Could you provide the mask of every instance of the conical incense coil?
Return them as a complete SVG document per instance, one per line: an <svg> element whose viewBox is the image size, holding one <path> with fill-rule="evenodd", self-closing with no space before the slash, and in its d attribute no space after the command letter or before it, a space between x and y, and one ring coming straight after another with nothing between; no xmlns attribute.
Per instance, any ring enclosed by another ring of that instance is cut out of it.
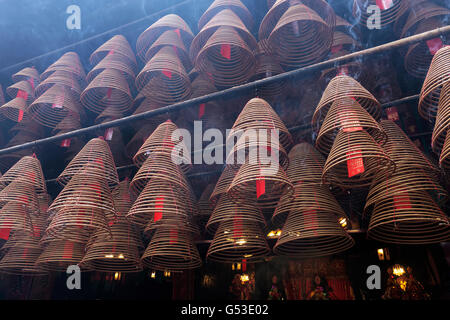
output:
<svg viewBox="0 0 450 320"><path fill-rule="evenodd" d="M194 213L194 218L198 225L200 230L204 230L207 223L213 211L215 206L209 200L212 193L214 191L215 185L214 183L209 183L205 188L202 193L198 200L197 205L198 211Z"/></svg>
<svg viewBox="0 0 450 320"><path fill-rule="evenodd" d="M194 212L195 206L193 197L179 186L165 180L160 177L153 177L147 184L138 197L127 214L127 218L135 224L144 228L152 220L156 222L167 216L171 217L176 216L181 216L181 218L186 218Z"/></svg>
<svg viewBox="0 0 450 320"><path fill-rule="evenodd" d="M253 75L255 71L256 62L252 52L253 48L249 47L241 37L238 31L229 26L224 26L218 28L209 38L197 55L195 61L196 67L201 71L211 74L215 85L221 88L230 87L247 82Z"/></svg>
<svg viewBox="0 0 450 320"><path fill-rule="evenodd" d="M272 222L277 226L283 225L289 213L295 211L306 211L311 209L318 210L321 212L334 214L336 216L344 223L345 221L345 227L349 227L349 221L345 213L330 191L329 187L324 185L312 184L308 182L298 182L294 184L294 194L293 196L286 192L282 195L272 217Z"/></svg>
<svg viewBox="0 0 450 320"><path fill-rule="evenodd" d="M327 54L333 42L333 31L335 22L335 18L331 19L333 21L325 21L312 9L302 4L298 4L290 7L284 13L270 34L269 38L269 42L276 52L279 57L281 66L286 69L290 69L303 66L317 62L324 58ZM329 14L334 16L334 12L330 9Z"/></svg>
<svg viewBox="0 0 450 320"><path fill-rule="evenodd" d="M129 63L134 69L137 65L136 59L134 53L129 44L126 38L122 35L116 35L104 43L93 52L90 57L90 62L93 66L97 64L107 56L113 56L117 57L122 60L122 59L126 60L128 65Z"/></svg>
<svg viewBox="0 0 450 320"><path fill-rule="evenodd" d="M363 130L372 135L377 137L377 142L383 144L386 142L387 136L372 116L364 109L359 105L357 101L350 98L342 98L333 102L320 128L316 141L316 148L320 151L325 154L330 151L337 134L341 130L348 132Z"/></svg>
<svg viewBox="0 0 450 320"><path fill-rule="evenodd" d="M344 228L340 224L336 215L327 211L322 212L319 208L312 208L292 211L288 216L279 238L273 249L275 254L283 256L307 258L326 256L339 253L348 250L354 245L354 241Z"/></svg>
<svg viewBox="0 0 450 320"><path fill-rule="evenodd" d="M135 155L142 145L159 124L147 123L140 127L133 137L128 143L126 147L127 154L131 157Z"/></svg>
<svg viewBox="0 0 450 320"><path fill-rule="evenodd" d="M99 63L95 65L92 69L87 75L87 81L90 82L106 69L112 69L118 71L126 79L128 84L132 87L134 86L135 77L136 75L134 70L132 66L122 59L117 55L106 55L104 59L102 59Z"/></svg>
<svg viewBox="0 0 450 320"><path fill-rule="evenodd" d="M403 130L391 120L381 120L380 125L384 130L388 137L387 141L383 148L386 153L395 163L397 168L401 168L402 167L416 170L417 169L428 172L429 175L437 180L440 174L439 168L426 157L409 138Z"/></svg>
<svg viewBox="0 0 450 320"><path fill-rule="evenodd" d="M117 172L112 154L107 142L105 140L98 138L93 138L83 148L71 161L57 179L59 183L63 185L67 184L72 177L73 176L80 172L80 170L87 166L93 170L87 170L82 174L100 178L105 178L110 186L114 186L118 184L119 181Z"/></svg>
<svg viewBox="0 0 450 320"><path fill-rule="evenodd" d="M17 97L4 104L0 106L0 114L4 117L16 122L20 122L24 119L28 118L29 116L28 112L27 111L28 106L26 100L20 97Z"/></svg>
<svg viewBox="0 0 450 320"><path fill-rule="evenodd" d="M210 199L211 203L216 204L222 194L226 194L231 183L239 170L240 165L234 166L230 165L226 165L219 178L210 197Z"/></svg>
<svg viewBox="0 0 450 320"><path fill-rule="evenodd" d="M53 240L47 243L49 244L43 249L43 251L36 262L37 266L45 270L52 271L57 271L66 272L69 266L79 264L85 254L84 245L83 243L79 243L62 240Z"/></svg>
<svg viewBox="0 0 450 320"><path fill-rule="evenodd" d="M450 223L446 215L435 203L426 192L417 191L415 192L406 192L398 194L387 194L385 198L376 203L372 212L368 230L368 236L373 239L384 242L402 244L426 244L444 242L450 240Z"/></svg>
<svg viewBox="0 0 450 320"><path fill-rule="evenodd" d="M259 157L250 155L241 166L229 187L227 192L232 199L239 203L249 199L255 202L255 205L261 208L275 208L280 197L287 188L292 195L293 187L282 167L277 163L273 163L265 161L263 163Z"/></svg>
<svg viewBox="0 0 450 320"><path fill-rule="evenodd" d="M111 191L117 216L124 216L127 214L135 200L136 196L130 190L130 182L128 178L125 178Z"/></svg>
<svg viewBox="0 0 450 320"><path fill-rule="evenodd" d="M163 153L173 157L173 156L177 156L177 162L181 164L181 169L186 173L191 167L190 154L183 154L188 150L187 147L181 148L182 153L172 154L175 146L181 144L186 145L180 138L177 140L173 140L174 132L179 129L172 121L168 120L160 124L145 141L133 158L133 162L139 166L142 166L143 162L147 159L150 154L154 152Z"/></svg>
<svg viewBox="0 0 450 320"><path fill-rule="evenodd" d="M365 210L368 210L369 207L384 199L387 195L392 196L397 194L401 194L405 192L418 192L427 191L437 203L441 204L446 202L448 198L448 194L446 190L425 171L420 168L412 168L397 166L397 167L393 175L386 179L383 175L375 176L366 199Z"/></svg>
<svg viewBox="0 0 450 320"><path fill-rule="evenodd" d="M32 120L31 117L25 117L24 119L16 124L9 130L9 134L12 136L16 135L19 133L27 133L33 135L37 137L40 137L44 135L44 127L38 123Z"/></svg>
<svg viewBox="0 0 450 320"><path fill-rule="evenodd" d="M144 253L141 258L143 265L151 269L165 271L178 271L197 268L201 266L202 262L197 248L193 241L192 236L188 233L181 230L164 228L156 231Z"/></svg>
<svg viewBox="0 0 450 320"><path fill-rule="evenodd" d="M322 173L325 162L324 158L311 144L304 142L306 143L301 143L294 146L289 153L289 166L287 167L286 174L292 183L301 182L305 182L317 184L322 184Z"/></svg>
<svg viewBox="0 0 450 320"><path fill-rule="evenodd" d="M146 185L149 180L154 178L158 178L180 188L191 195L193 193L189 185L183 172L179 166L173 162L171 156L166 153L157 151L150 154L134 177L131 183L131 188L138 194Z"/></svg>
<svg viewBox="0 0 450 320"><path fill-rule="evenodd" d="M136 43L136 48L137 54L141 59L141 60L145 61L145 54L149 48L162 33L168 30L173 30L177 32L187 48L193 40L194 35L189 27L183 19L177 15L173 14L168 14L161 18L150 26L143 32L139 36Z"/></svg>
<svg viewBox="0 0 450 320"><path fill-rule="evenodd" d="M24 80L29 81L33 88L39 84L40 80L40 76L37 70L33 67L27 67L23 69L12 75L12 78L13 82L18 82Z"/></svg>
<svg viewBox="0 0 450 320"><path fill-rule="evenodd" d="M112 69L105 69L91 81L81 95L81 102L86 108L96 113L101 113L106 108L112 106L121 111L124 112L128 111L131 107L132 99L131 93L125 78L119 71Z"/></svg>
<svg viewBox="0 0 450 320"><path fill-rule="evenodd" d="M84 112L81 106L67 87L60 85L54 85L46 91L31 104L28 110L33 120L45 126L53 128L71 112L80 114Z"/></svg>
<svg viewBox="0 0 450 320"><path fill-rule="evenodd" d="M9 237L10 232L18 230L32 234L33 232L33 228L32 221L30 217L30 210L24 205L20 203L14 202L7 202L0 210L0 231L3 237Z"/></svg>
<svg viewBox="0 0 450 320"><path fill-rule="evenodd" d="M68 92L70 92L77 98L79 97L82 91L81 87L78 82L76 78L72 73L64 71L55 71L38 85L35 90L36 96L40 96L46 91L50 88L55 85L60 85L66 87Z"/></svg>
<svg viewBox="0 0 450 320"><path fill-rule="evenodd" d="M95 119L95 124L98 124L111 121L122 118L124 115L119 108L118 108L114 106L107 106Z"/></svg>
<svg viewBox="0 0 450 320"><path fill-rule="evenodd" d="M70 113L61 121L58 124L52 131L53 135L57 135L65 133L76 130L81 128L80 118L78 114Z"/></svg>
<svg viewBox="0 0 450 320"><path fill-rule="evenodd" d="M0 272L3 273L15 275L30 276L43 276L48 274L44 271L37 266L35 264L43 249L39 248L18 247L14 247L9 249L0 261Z"/></svg>
<svg viewBox="0 0 450 320"><path fill-rule="evenodd" d="M19 180L15 180L7 185L7 186L0 191L0 206L6 203L11 202L28 208L31 214L37 213L39 212L39 208L37 200L37 196L34 187L30 184L26 184Z"/></svg>
<svg viewBox="0 0 450 320"><path fill-rule="evenodd" d="M73 52L67 52L45 70L41 75L41 81L45 80L48 77L55 71L65 71L71 73L76 77L82 87L85 82L86 75L77 53Z"/></svg>
<svg viewBox="0 0 450 320"><path fill-rule="evenodd" d="M359 18L359 22L361 25L368 26L368 22L370 18L374 11L367 10L369 6L373 5L377 6L380 10L380 23L379 28L384 28L393 23L403 15L409 8L409 1L403 0L381 0L383 1L375 0L366 1L360 0L354 0L353 5L353 17Z"/></svg>
<svg viewBox="0 0 450 320"><path fill-rule="evenodd" d="M281 17L291 5L299 4L301 1L283 0L274 0L272 4L269 6L269 10L263 18L259 27L258 38L261 42L261 40L269 38L270 34L273 30L277 24Z"/></svg>
<svg viewBox="0 0 450 320"><path fill-rule="evenodd" d="M192 64L190 60L189 53L188 49L185 46L182 40L178 35L178 33L174 30L167 30L152 44L148 50L145 55L145 61L148 62L156 54L160 51L160 49L166 46L171 47L182 63L185 69L189 71L192 67Z"/></svg>
<svg viewBox="0 0 450 320"><path fill-rule="evenodd" d="M406 20L403 25L397 24L395 29L399 29L401 27L400 37L410 36L417 29L419 24L424 21L428 19L442 16L443 18L450 13L448 9L435 4L432 2L421 0L423 1L417 1L412 4L410 12ZM416 35L420 32L415 32ZM400 20L396 22L400 22Z"/></svg>
<svg viewBox="0 0 450 320"><path fill-rule="evenodd" d="M200 236L200 230L194 219L192 215L182 216L184 215L165 215L163 214L161 218L156 221L155 217L149 221L145 228L143 232L147 237L151 238L155 231L162 229L166 229L168 228L180 230L190 233L194 237Z"/></svg>
<svg viewBox="0 0 450 320"><path fill-rule="evenodd" d="M448 58L450 55L450 46L446 46L438 50L433 57L421 90L420 94L418 110L420 115L431 122L436 117L438 106L440 93L444 84L450 81L450 63Z"/></svg>
<svg viewBox="0 0 450 320"><path fill-rule="evenodd" d="M369 134L364 130L349 132L339 130L324 167L322 176L323 180L340 187L347 188L353 188L366 186L370 185L375 175L383 173L387 179L395 169L395 164L393 161Z"/></svg>
<svg viewBox="0 0 450 320"><path fill-rule="evenodd" d="M17 162L6 172L0 178L0 185L7 185L13 182L17 182L21 184L25 184L30 185L35 188L36 192L40 195L43 195L47 193L45 178L42 169L40 161L36 157L32 156L24 156Z"/></svg>
<svg viewBox="0 0 450 320"><path fill-rule="evenodd" d="M266 226L266 222L261 210L254 206L253 202L244 201L238 204L231 199L227 194L222 194L219 199L206 225L207 232L214 234L221 223L225 221L232 221L235 219L239 219L245 221L250 221L259 223L262 227Z"/></svg>
<svg viewBox="0 0 450 320"><path fill-rule="evenodd" d="M324 91L320 101L315 110L312 121L313 126L317 131L319 128L319 123L326 115L333 102L340 99L349 97L353 98L377 121L381 115L381 106L377 99L359 83L349 76L341 75L332 79Z"/></svg>
<svg viewBox="0 0 450 320"><path fill-rule="evenodd" d="M289 149L292 144L292 138L288 130L277 114L265 100L258 98L254 98L247 102L247 103L239 115L234 124L230 133L229 137L233 137L233 134L241 130L245 133L245 130L250 129L258 130L259 129L273 129L279 131L279 135L280 143L285 149Z"/></svg>
<svg viewBox="0 0 450 320"><path fill-rule="evenodd" d="M446 139L444 142L443 147L441 152L439 161L440 165L445 171L449 171L450 169L450 130L448 130L446 135Z"/></svg>
<svg viewBox="0 0 450 320"><path fill-rule="evenodd" d="M245 261L250 263L259 262L269 255L270 249L266 240L266 236L258 223L253 221L248 221L237 218L231 221L225 221L220 224L215 234L207 253L206 260L229 263L241 262Z"/></svg>
<svg viewBox="0 0 450 320"><path fill-rule="evenodd" d="M431 139L432 141L431 145L433 150L438 153L439 153L443 146L447 135L448 130L450 127L450 81L443 85L440 95L439 100L436 119Z"/></svg>
<svg viewBox="0 0 450 320"><path fill-rule="evenodd" d="M2 86L0 84L0 105L3 105L5 102L4 94Z"/></svg>
<svg viewBox="0 0 450 320"><path fill-rule="evenodd" d="M23 98L27 103L28 104L33 101L35 97L34 94L34 90L29 82L25 80L22 80L6 88L6 93L13 99L19 97Z"/></svg>
<svg viewBox="0 0 450 320"><path fill-rule="evenodd" d="M216 14L225 9L228 9L234 12L241 20L245 24L248 29L251 29L254 23L252 15L246 6L239 0L215 0L208 8L203 14L200 18L198 22L198 29L201 30L207 22L211 20Z"/></svg>

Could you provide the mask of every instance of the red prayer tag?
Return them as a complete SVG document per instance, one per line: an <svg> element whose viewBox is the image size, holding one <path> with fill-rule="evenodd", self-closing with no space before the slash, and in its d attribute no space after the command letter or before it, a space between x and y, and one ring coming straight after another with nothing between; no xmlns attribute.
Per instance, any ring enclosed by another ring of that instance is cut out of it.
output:
<svg viewBox="0 0 450 320"><path fill-rule="evenodd" d="M406 192L396 195L394 195L394 204L395 210L406 209L411 209L411 204L409 196Z"/></svg>
<svg viewBox="0 0 450 320"><path fill-rule="evenodd" d="M61 143L61 147L69 147L71 142L71 139L64 139Z"/></svg>
<svg viewBox="0 0 450 320"><path fill-rule="evenodd" d="M39 226L35 226L34 225L33 230L34 237L39 237L41 233L41 230Z"/></svg>
<svg viewBox="0 0 450 320"><path fill-rule="evenodd" d="M114 50L115 49L111 49L108 53L107 55L111 55L115 53Z"/></svg>
<svg viewBox="0 0 450 320"><path fill-rule="evenodd" d="M399 115L396 107L391 107L386 109L387 117L389 120L394 121L398 121L399 119Z"/></svg>
<svg viewBox="0 0 450 320"><path fill-rule="evenodd" d="M205 103L203 103L199 105L199 112L198 117L201 118L204 116L205 112Z"/></svg>
<svg viewBox="0 0 450 320"><path fill-rule="evenodd" d="M349 178L364 172L364 165L362 156L362 152L359 150L354 150L356 151L351 151L346 153L347 157L347 162L348 176Z"/></svg>
<svg viewBox="0 0 450 320"><path fill-rule="evenodd" d="M34 79L33 78L29 78L27 81L29 82L33 90L35 89Z"/></svg>
<svg viewBox="0 0 450 320"><path fill-rule="evenodd" d="M111 140L113 136L113 128L110 128L106 129L104 136L105 138L105 140L110 141L111 141Z"/></svg>
<svg viewBox="0 0 450 320"><path fill-rule="evenodd" d="M356 114L351 111L352 110L347 110L345 111L340 111L338 112L338 116L341 126L346 128L343 129L344 132L350 132L359 131L363 130L363 129L358 119L355 119Z"/></svg>
<svg viewBox="0 0 450 320"><path fill-rule="evenodd" d="M9 238L10 233L11 229L12 228L1 228L0 231L0 239L8 240Z"/></svg>
<svg viewBox="0 0 450 320"><path fill-rule="evenodd" d="M23 120L24 111L23 110L19 110L18 119L17 121L20 122Z"/></svg>
<svg viewBox="0 0 450 320"><path fill-rule="evenodd" d="M22 256L22 258L26 258L28 253L28 248L24 248Z"/></svg>
<svg viewBox="0 0 450 320"><path fill-rule="evenodd" d="M257 198L258 200L261 195L265 194L265 181L263 177L261 177L256 180L256 189Z"/></svg>
<svg viewBox="0 0 450 320"><path fill-rule="evenodd" d="M317 218L317 213L316 209L309 209L304 212L304 215L306 227L307 230L314 230L314 233L316 236L317 232L318 225Z"/></svg>
<svg viewBox="0 0 450 320"><path fill-rule="evenodd" d="M221 49L220 51L222 56L227 59L231 59L231 46L228 44L223 44L221 45Z"/></svg>
<svg viewBox="0 0 450 320"><path fill-rule="evenodd" d="M178 29L173 30L176 32L179 38L181 38L180 30Z"/></svg>
<svg viewBox="0 0 450 320"><path fill-rule="evenodd" d="M156 197L155 205L154 222L156 222L162 219L163 211L162 211L164 206L163 205L164 201L164 197L158 197L157 199Z"/></svg>
<svg viewBox="0 0 450 320"><path fill-rule="evenodd" d="M233 237L234 239L242 237L242 222L241 218L237 217L236 216L233 220Z"/></svg>
<svg viewBox="0 0 450 320"><path fill-rule="evenodd" d="M54 103L52 104L52 108L63 108L64 100L64 95L58 95L55 99Z"/></svg>
<svg viewBox="0 0 450 320"><path fill-rule="evenodd" d="M342 44L335 46L331 47L331 53L333 53L333 54L338 52L342 49L343 45Z"/></svg>
<svg viewBox="0 0 450 320"><path fill-rule="evenodd" d="M162 73L167 77L171 79L172 77L172 73L168 70L163 70Z"/></svg>
<svg viewBox="0 0 450 320"><path fill-rule="evenodd" d="M438 38L431 39L426 41L430 54L432 55L436 54L436 53L439 49L443 47L443 43L440 37L436 37Z"/></svg>
<svg viewBox="0 0 450 320"><path fill-rule="evenodd" d="M110 99L112 94L112 88L108 88L106 96L109 100Z"/></svg>
<svg viewBox="0 0 450 320"><path fill-rule="evenodd" d="M178 231L176 229L172 229L171 231L170 229L170 243L176 243L178 239Z"/></svg>
<svg viewBox="0 0 450 320"><path fill-rule="evenodd" d="M245 272L247 267L247 260L246 259L242 259L242 271Z"/></svg>
<svg viewBox="0 0 450 320"><path fill-rule="evenodd" d="M376 0L376 4L381 10L385 10L391 8L393 4L393 0Z"/></svg>
<svg viewBox="0 0 450 320"><path fill-rule="evenodd" d="M28 94L27 92L22 90L18 90L16 97L19 97L25 99L23 100L27 100L28 98Z"/></svg>
<svg viewBox="0 0 450 320"><path fill-rule="evenodd" d="M72 258L73 252L74 243L73 242L69 242L67 241L64 246L63 257L63 259L68 259Z"/></svg>

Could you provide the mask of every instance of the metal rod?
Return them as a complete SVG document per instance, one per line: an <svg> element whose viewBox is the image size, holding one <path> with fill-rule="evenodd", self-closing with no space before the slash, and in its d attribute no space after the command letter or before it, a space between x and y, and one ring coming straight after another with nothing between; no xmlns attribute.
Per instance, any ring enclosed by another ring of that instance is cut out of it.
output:
<svg viewBox="0 0 450 320"><path fill-rule="evenodd" d="M336 58L266 78L213 93L149 111L100 124L91 126L55 136L45 138L6 148L0 150L0 155L25 149L32 148L52 142L61 141L72 137L81 135L98 130L120 126L135 121L153 117L162 114L181 110L191 106L198 105L209 101L247 91L252 90L260 86L291 78L317 70L338 65L352 60L361 56L367 56L393 49L410 44L434 38L442 34L450 33L450 26L446 26L381 45L372 48L366 49Z"/></svg>

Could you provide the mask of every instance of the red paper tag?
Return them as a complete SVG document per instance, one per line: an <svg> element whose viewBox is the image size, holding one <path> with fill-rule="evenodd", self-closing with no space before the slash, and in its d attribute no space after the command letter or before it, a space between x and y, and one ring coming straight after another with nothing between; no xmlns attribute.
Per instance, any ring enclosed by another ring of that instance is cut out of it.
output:
<svg viewBox="0 0 450 320"><path fill-rule="evenodd" d="M52 108L63 108L64 100L64 95L59 95L55 97L55 100L53 104L52 103Z"/></svg>
<svg viewBox="0 0 450 320"><path fill-rule="evenodd" d="M331 53L333 53L333 54L338 52L342 49L343 45L342 44L335 46L331 47Z"/></svg>
<svg viewBox="0 0 450 320"><path fill-rule="evenodd" d="M177 56L178 56L178 50L176 46L174 45L172 46L174 51Z"/></svg>
<svg viewBox="0 0 450 320"><path fill-rule="evenodd" d="M261 195L265 194L265 181L263 177L259 177L256 181L256 189L257 198L258 200Z"/></svg>
<svg viewBox="0 0 450 320"><path fill-rule="evenodd" d="M313 230L315 235L317 235L318 224L317 217L317 213L316 209L309 209L304 212L305 225L305 229L309 230Z"/></svg>
<svg viewBox="0 0 450 320"><path fill-rule="evenodd" d="M0 239L8 240L10 235L11 228L1 228L0 231Z"/></svg>
<svg viewBox="0 0 450 320"><path fill-rule="evenodd" d="M243 234L242 231L242 219L238 217L235 217L233 220L233 239L241 238Z"/></svg>
<svg viewBox="0 0 450 320"><path fill-rule="evenodd" d="M171 231L170 229L170 243L176 243L178 239L178 231L176 229L172 229Z"/></svg>
<svg viewBox="0 0 450 320"><path fill-rule="evenodd" d="M109 99L111 98L112 92L112 88L108 88L106 97Z"/></svg>
<svg viewBox="0 0 450 320"><path fill-rule="evenodd" d="M346 153L347 157L347 162L348 176L349 178L364 172L364 165L362 156L362 152L359 150L354 150L356 151L351 151Z"/></svg>
<svg viewBox="0 0 450 320"><path fill-rule="evenodd" d="M399 119L399 115L396 107L391 107L386 109L387 117L389 120L394 121L398 121Z"/></svg>
<svg viewBox="0 0 450 320"><path fill-rule="evenodd" d="M111 141L111 140L113 136L113 128L110 128L106 129L104 136L105 138L105 140L110 141Z"/></svg>
<svg viewBox="0 0 450 320"><path fill-rule="evenodd" d="M67 241L64 246L63 257L63 259L68 259L72 258L73 252L74 243L72 242Z"/></svg>
<svg viewBox="0 0 450 320"><path fill-rule="evenodd" d="M181 38L180 30L178 29L173 30L176 32L179 38Z"/></svg>
<svg viewBox="0 0 450 320"><path fill-rule="evenodd" d="M61 147L69 147L71 142L71 139L64 139L61 143Z"/></svg>
<svg viewBox="0 0 450 320"><path fill-rule="evenodd" d="M411 204L409 196L406 192L396 195L394 195L394 204L395 210L406 209L412 209Z"/></svg>
<svg viewBox="0 0 450 320"><path fill-rule="evenodd" d="M23 110L19 110L18 116L18 120L16 121L21 122L23 118L24 112Z"/></svg>
<svg viewBox="0 0 450 320"><path fill-rule="evenodd" d="M393 0L376 0L376 4L381 10L385 10L391 8L393 4Z"/></svg>
<svg viewBox="0 0 450 320"><path fill-rule="evenodd" d="M111 49L108 53L107 55L111 55L114 54L114 49Z"/></svg>
<svg viewBox="0 0 450 320"><path fill-rule="evenodd" d="M436 53L439 49L443 47L443 43L440 37L436 37L438 38L431 39L426 41L427 45L429 49L430 54L432 55L436 54Z"/></svg>
<svg viewBox="0 0 450 320"><path fill-rule="evenodd" d="M29 82L33 90L35 89L34 79L33 78L29 78L27 81Z"/></svg>
<svg viewBox="0 0 450 320"><path fill-rule="evenodd" d="M19 97L25 99L23 100L27 100L28 98L28 94L27 92L22 90L18 90L16 97Z"/></svg>
<svg viewBox="0 0 450 320"><path fill-rule="evenodd" d="M231 46L228 44L223 44L221 45L221 49L220 51L222 56L227 59L231 59Z"/></svg>
<svg viewBox="0 0 450 320"><path fill-rule="evenodd" d="M167 77L171 79L172 77L172 73L168 70L163 70L162 73Z"/></svg>
<svg viewBox="0 0 450 320"><path fill-rule="evenodd" d="M245 272L247 267L247 260L246 259L242 259L242 271Z"/></svg>
<svg viewBox="0 0 450 320"><path fill-rule="evenodd" d="M347 111L339 111L338 113L338 117L342 127L344 127L343 131L346 132L350 132L359 131L363 130L363 129L358 119L355 119L356 115L355 113L350 110L345 110Z"/></svg>
<svg viewBox="0 0 450 320"><path fill-rule="evenodd" d="M40 227L39 226L35 226L34 225L33 230L34 237L40 237L41 231Z"/></svg>
<svg viewBox="0 0 450 320"><path fill-rule="evenodd" d="M203 104L200 104L199 108L199 112L198 117L201 118L202 118L205 112L205 103L201 103Z"/></svg>
<svg viewBox="0 0 450 320"><path fill-rule="evenodd" d="M162 219L163 211L162 212L164 205L163 206L164 201L164 197L158 197L157 199L156 197L155 205L154 222L156 222Z"/></svg>

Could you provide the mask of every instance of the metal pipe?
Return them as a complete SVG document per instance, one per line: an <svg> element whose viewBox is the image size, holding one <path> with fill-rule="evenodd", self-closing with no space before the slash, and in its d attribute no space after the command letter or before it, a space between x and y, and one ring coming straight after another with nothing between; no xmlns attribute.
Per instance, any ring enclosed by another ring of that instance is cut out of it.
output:
<svg viewBox="0 0 450 320"><path fill-rule="evenodd" d="M358 57L371 55L393 49L410 44L434 38L442 34L450 33L450 26L446 26L419 34L404 38L388 43L325 61L259 80L230 88L217 92L180 102L153 110L130 116L104 123L83 128L59 135L45 138L6 148L0 150L0 155L18 151L25 149L32 148L52 142L61 141L76 136L99 130L123 125L133 121L141 120L163 114L181 110L191 106L198 105L213 100L246 91L253 90L258 87L301 75L302 74L329 67L332 67L352 60Z"/></svg>

